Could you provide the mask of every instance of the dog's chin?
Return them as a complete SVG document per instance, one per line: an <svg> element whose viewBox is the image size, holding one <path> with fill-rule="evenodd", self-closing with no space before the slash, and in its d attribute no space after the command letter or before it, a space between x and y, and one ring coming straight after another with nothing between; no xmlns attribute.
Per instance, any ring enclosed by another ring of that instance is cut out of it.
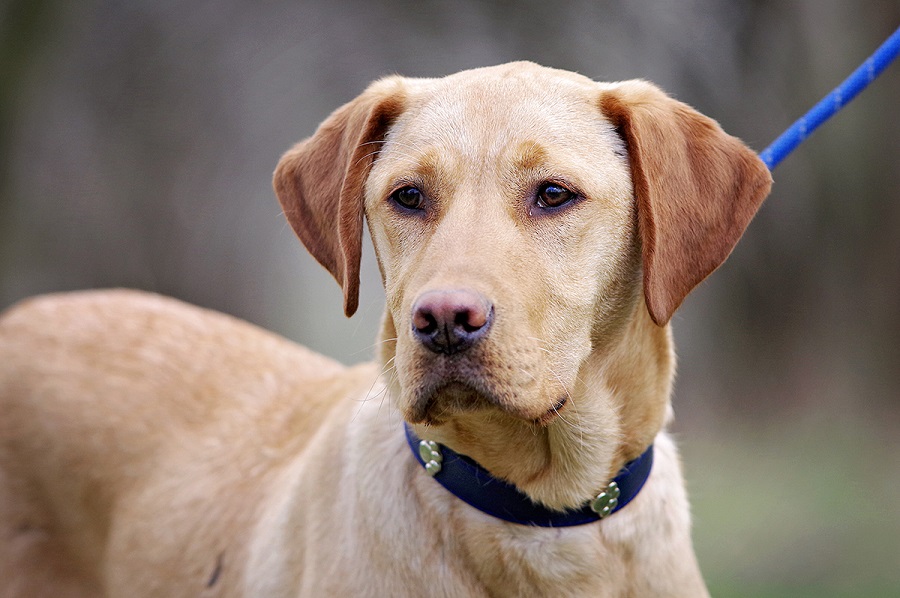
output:
<svg viewBox="0 0 900 598"><path fill-rule="evenodd" d="M498 401L488 393L465 382L451 381L419 392L410 400L405 411L405 417L410 423L436 426L441 425L456 416L479 411L486 411L497 408Z"/></svg>
<svg viewBox="0 0 900 598"><path fill-rule="evenodd" d="M475 415L479 412L490 413L500 412L519 420L527 422L539 427L545 427L555 421L567 403L566 397L553 401L547 409L536 411L532 409L519 408L508 401L504 401L488 391L465 382L451 381L419 393L409 402L405 412L405 418L409 423L436 426L443 425L454 418L464 415Z"/></svg>

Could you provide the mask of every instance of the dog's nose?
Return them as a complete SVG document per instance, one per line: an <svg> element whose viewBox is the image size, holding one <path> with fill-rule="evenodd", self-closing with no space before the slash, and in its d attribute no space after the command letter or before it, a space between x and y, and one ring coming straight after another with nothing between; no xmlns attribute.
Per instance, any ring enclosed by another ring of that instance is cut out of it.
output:
<svg viewBox="0 0 900 598"><path fill-rule="evenodd" d="M425 292L415 302L412 309L412 333L425 346L432 351L449 355L466 350L486 334L493 321L493 306L489 300L477 292L464 290L438 290Z"/></svg>

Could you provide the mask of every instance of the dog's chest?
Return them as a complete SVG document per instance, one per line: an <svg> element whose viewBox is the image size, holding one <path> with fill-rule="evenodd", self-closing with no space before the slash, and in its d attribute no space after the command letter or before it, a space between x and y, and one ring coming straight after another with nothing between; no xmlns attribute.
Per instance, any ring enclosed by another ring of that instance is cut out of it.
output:
<svg viewBox="0 0 900 598"><path fill-rule="evenodd" d="M620 590L626 586L624 573L629 568L620 551L612 550L603 537L598 524L556 529L536 528L503 523L490 525L478 524L465 526L460 536L466 556L467 565L490 596L618 596L618 592L604 593L604 589L616 588Z"/></svg>

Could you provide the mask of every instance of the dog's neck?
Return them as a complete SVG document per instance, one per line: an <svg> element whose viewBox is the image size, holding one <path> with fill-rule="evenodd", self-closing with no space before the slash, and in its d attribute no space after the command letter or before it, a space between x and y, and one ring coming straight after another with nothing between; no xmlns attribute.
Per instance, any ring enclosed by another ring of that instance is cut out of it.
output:
<svg viewBox="0 0 900 598"><path fill-rule="evenodd" d="M571 509L582 505L606 485L626 462L636 458L651 444L669 416L669 396L674 365L670 330L654 325L641 304L622 333L614 341L595 349L580 366L577 387L572 390L570 403L551 424L541 427L498 410L461 413L439 426L415 426L416 433L421 437L438 442L472 458L494 475L510 482L537 501L552 509Z"/></svg>

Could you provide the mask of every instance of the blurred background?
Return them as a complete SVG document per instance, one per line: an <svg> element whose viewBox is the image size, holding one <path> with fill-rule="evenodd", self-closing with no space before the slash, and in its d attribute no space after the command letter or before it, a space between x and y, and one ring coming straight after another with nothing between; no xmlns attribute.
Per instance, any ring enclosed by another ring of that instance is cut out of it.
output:
<svg viewBox="0 0 900 598"><path fill-rule="evenodd" d="M383 297L370 249L364 259L360 312L349 321L342 316L340 288L305 252L286 225L269 184L278 156L374 79L383 75L436 76L522 58L604 80L646 77L715 119L758 151L849 74L900 24L900 4L895 0L655 0L341 1L1 0L0 5L0 309L33 293L119 285L152 290L239 316L349 363L370 359ZM774 190L728 263L691 295L673 321L680 357L674 409L693 503L697 553L714 596L900 596L900 195L900 64L893 65L876 83L776 169Z"/></svg>

